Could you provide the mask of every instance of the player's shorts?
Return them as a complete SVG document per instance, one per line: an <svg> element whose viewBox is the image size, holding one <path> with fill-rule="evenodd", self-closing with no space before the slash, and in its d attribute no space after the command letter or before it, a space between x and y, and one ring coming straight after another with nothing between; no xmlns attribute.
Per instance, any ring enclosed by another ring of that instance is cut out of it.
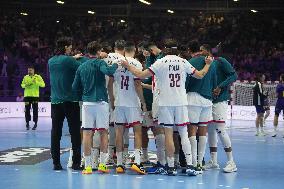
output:
<svg viewBox="0 0 284 189"><path fill-rule="evenodd" d="M226 101L222 101L224 102L213 103L212 110L213 122L218 123L225 123L227 119L228 102Z"/></svg>
<svg viewBox="0 0 284 189"><path fill-rule="evenodd" d="M260 106L259 105L255 106L257 114L264 113L265 113L265 111L264 106Z"/></svg>
<svg viewBox="0 0 284 189"><path fill-rule="evenodd" d="M212 117L212 106L203 107L190 105L188 107L188 113L189 121L192 125L193 124L201 126L207 126L207 124L211 122L213 118Z"/></svg>
<svg viewBox="0 0 284 189"><path fill-rule="evenodd" d="M278 117L282 110L284 114L284 100L277 100L275 108L275 115L277 115Z"/></svg>
<svg viewBox="0 0 284 189"><path fill-rule="evenodd" d="M104 102L83 102L82 109L82 129L85 130L101 130L108 129L109 127L109 108L108 103Z"/></svg>
<svg viewBox="0 0 284 189"><path fill-rule="evenodd" d="M186 126L189 124L188 115L188 111L187 106L159 106L158 115L158 120L159 124L164 126L165 127L182 126Z"/></svg>
<svg viewBox="0 0 284 189"><path fill-rule="evenodd" d="M143 119L142 112L140 108L138 107L128 107L116 106L114 112L114 120L116 125L127 125L127 127L131 127L137 124L138 124L142 123Z"/></svg>

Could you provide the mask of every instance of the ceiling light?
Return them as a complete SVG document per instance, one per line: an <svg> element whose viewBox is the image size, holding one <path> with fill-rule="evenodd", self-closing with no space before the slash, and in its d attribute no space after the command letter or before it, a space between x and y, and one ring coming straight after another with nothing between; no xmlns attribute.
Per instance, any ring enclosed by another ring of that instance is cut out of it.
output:
<svg viewBox="0 0 284 189"><path fill-rule="evenodd" d="M256 13L259 11L252 9L251 12Z"/></svg>
<svg viewBox="0 0 284 189"><path fill-rule="evenodd" d="M19 13L24 16L28 16L28 13L24 12Z"/></svg>
<svg viewBox="0 0 284 189"><path fill-rule="evenodd" d="M62 1L55 1L59 4L64 4L66 2Z"/></svg>
<svg viewBox="0 0 284 189"><path fill-rule="evenodd" d="M173 14L175 12L172 10L168 9L167 12Z"/></svg>
<svg viewBox="0 0 284 189"><path fill-rule="evenodd" d="M146 4L147 5L151 5L151 3L145 0L139 0L140 2Z"/></svg>
<svg viewBox="0 0 284 189"><path fill-rule="evenodd" d="M125 20L122 19L120 22L123 23L125 23Z"/></svg>
<svg viewBox="0 0 284 189"><path fill-rule="evenodd" d="M91 14L95 14L95 12L94 11L90 11L89 9L88 13Z"/></svg>

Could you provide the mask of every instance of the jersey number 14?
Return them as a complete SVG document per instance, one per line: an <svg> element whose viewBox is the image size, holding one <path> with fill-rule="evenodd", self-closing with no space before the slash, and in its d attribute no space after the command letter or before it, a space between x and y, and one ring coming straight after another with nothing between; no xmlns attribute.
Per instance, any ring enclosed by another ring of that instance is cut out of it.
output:
<svg viewBox="0 0 284 189"><path fill-rule="evenodd" d="M127 76L121 75L121 89L124 89L125 87L125 90L128 90L129 84L129 76Z"/></svg>

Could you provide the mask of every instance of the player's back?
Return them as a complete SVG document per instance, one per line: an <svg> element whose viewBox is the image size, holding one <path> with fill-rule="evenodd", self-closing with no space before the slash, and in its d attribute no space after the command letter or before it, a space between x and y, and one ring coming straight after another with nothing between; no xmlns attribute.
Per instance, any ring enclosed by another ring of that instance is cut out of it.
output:
<svg viewBox="0 0 284 189"><path fill-rule="evenodd" d="M193 74L195 69L184 59L174 55L168 55L163 58L156 61L149 69L154 73L158 80L157 87L159 91L159 106L182 106L187 105L186 91L185 87L185 83L187 74Z"/></svg>
<svg viewBox="0 0 284 189"><path fill-rule="evenodd" d="M278 100L284 101L284 84L283 83L279 83L281 84L278 84L276 90L278 98Z"/></svg>
<svg viewBox="0 0 284 189"><path fill-rule="evenodd" d="M114 75L113 74L114 80L114 85L116 94L115 97L115 106L134 107L139 107L140 105L139 99L136 92L135 87L135 80L139 80L140 79L136 77L130 72L125 68L121 68L123 69L117 69ZM130 64L141 70L142 70L142 66L140 62L133 58L129 57L126 58L129 63Z"/></svg>

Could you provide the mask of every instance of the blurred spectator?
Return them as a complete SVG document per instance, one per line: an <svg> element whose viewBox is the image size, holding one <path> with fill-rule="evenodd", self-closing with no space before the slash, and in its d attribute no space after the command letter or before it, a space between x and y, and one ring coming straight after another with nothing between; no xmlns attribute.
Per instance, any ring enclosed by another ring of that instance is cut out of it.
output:
<svg viewBox="0 0 284 189"><path fill-rule="evenodd" d="M16 102L23 102L24 100L23 94L20 92L17 97L16 100Z"/></svg>
<svg viewBox="0 0 284 189"><path fill-rule="evenodd" d="M8 76L7 71L8 57L7 55L4 55L3 60L2 67L1 76L6 77Z"/></svg>

